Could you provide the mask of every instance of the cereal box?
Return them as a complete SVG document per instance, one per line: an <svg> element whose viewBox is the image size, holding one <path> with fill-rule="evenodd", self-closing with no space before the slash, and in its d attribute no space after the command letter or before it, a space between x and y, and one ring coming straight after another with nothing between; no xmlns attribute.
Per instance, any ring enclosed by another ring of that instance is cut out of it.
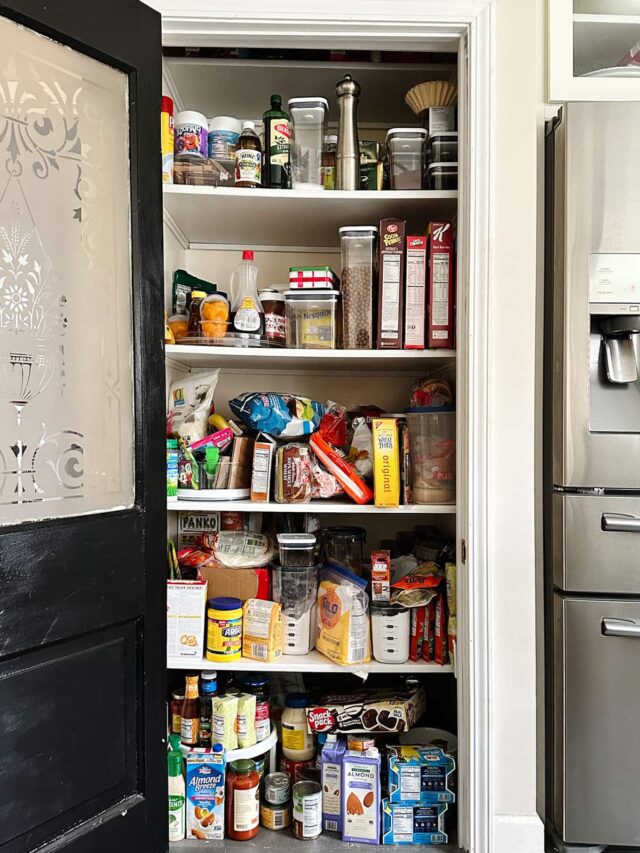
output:
<svg viewBox="0 0 640 853"><path fill-rule="evenodd" d="M186 761L187 838L201 840L220 839L224 837L225 762L224 751L202 753L195 751L188 753Z"/></svg>

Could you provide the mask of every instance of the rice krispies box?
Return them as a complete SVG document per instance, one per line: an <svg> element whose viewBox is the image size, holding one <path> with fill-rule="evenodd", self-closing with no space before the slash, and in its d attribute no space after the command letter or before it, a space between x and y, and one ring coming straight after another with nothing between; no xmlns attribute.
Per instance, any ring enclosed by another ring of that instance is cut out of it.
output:
<svg viewBox="0 0 640 853"><path fill-rule="evenodd" d="M331 694L324 697L318 705L307 709L307 722L309 730L314 733L398 733L409 730L424 713L426 705L424 688L420 685L415 691L398 689L377 690L373 689L346 694Z"/></svg>
<svg viewBox="0 0 640 853"><path fill-rule="evenodd" d="M452 803L456 800L452 787L452 775L455 769L455 759L438 747L399 745L387 746L388 764L388 789L390 803L417 803L429 805L435 803Z"/></svg>

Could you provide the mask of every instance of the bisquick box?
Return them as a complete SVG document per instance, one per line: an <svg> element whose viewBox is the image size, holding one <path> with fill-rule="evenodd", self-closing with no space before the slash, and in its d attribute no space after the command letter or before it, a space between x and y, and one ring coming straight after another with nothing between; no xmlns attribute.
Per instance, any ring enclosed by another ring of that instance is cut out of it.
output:
<svg viewBox="0 0 640 853"><path fill-rule="evenodd" d="M386 845L396 844L415 845L442 845L448 843L448 837L445 831L445 816L448 809L448 804L421 805L417 804L395 804L384 798L382 802L383 832L382 843Z"/></svg>
<svg viewBox="0 0 640 853"><path fill-rule="evenodd" d="M452 789L452 775L455 769L455 759L438 747L400 745L387 747L388 763L388 782L389 802L394 803L410 803L426 805L437 803L454 803L455 795Z"/></svg>

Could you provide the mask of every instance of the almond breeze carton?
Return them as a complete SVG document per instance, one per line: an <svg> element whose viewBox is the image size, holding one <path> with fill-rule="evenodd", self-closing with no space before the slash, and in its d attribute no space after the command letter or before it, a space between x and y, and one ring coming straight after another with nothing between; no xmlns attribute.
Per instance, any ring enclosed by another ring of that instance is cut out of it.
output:
<svg viewBox="0 0 640 853"><path fill-rule="evenodd" d="M321 753L321 774L322 796L323 830L342 832L342 804L341 797L343 762L346 746L345 739L339 740L336 734L329 734Z"/></svg>
<svg viewBox="0 0 640 853"><path fill-rule="evenodd" d="M379 844L380 832L381 799L380 786L380 756L377 748L371 748L363 752L347 750L344 755L342 781L342 841Z"/></svg>
<svg viewBox="0 0 640 853"><path fill-rule="evenodd" d="M212 752L190 751L186 758L187 838L201 840L224 839L225 760L224 751L221 746L215 745Z"/></svg>
<svg viewBox="0 0 640 853"><path fill-rule="evenodd" d="M430 805L436 803L454 803L455 795L452 790L452 775L455 769L455 760L438 747L416 746L388 746L388 781L389 799L391 803Z"/></svg>

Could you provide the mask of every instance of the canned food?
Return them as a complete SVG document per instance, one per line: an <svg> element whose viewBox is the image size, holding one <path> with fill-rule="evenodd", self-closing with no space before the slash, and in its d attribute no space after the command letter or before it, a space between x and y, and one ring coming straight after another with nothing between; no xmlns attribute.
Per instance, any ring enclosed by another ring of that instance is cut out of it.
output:
<svg viewBox="0 0 640 853"><path fill-rule="evenodd" d="M313 759L301 761L296 761L288 759L282 755L280 768L281 772L288 774L292 783L299 781L299 775L300 771L306 768L310 768L315 767L315 760Z"/></svg>
<svg viewBox="0 0 640 853"><path fill-rule="evenodd" d="M276 772L268 775L264 781L264 794L266 802L272 805L280 805L287 802L290 797L290 778L288 774L283 772Z"/></svg>
<svg viewBox="0 0 640 853"><path fill-rule="evenodd" d="M348 735L347 740L347 749L351 751L359 751L364 752L368 749L375 747L375 740L373 737L365 735Z"/></svg>
<svg viewBox="0 0 640 853"><path fill-rule="evenodd" d="M291 825L291 802L276 804L265 802L260 803L260 818L262 826L271 830L281 830Z"/></svg>
<svg viewBox="0 0 640 853"><path fill-rule="evenodd" d="M311 839L316 838L322 833L322 791L320 783L309 781L301 781L293 785L293 827L295 837L301 839Z"/></svg>
<svg viewBox="0 0 640 853"><path fill-rule="evenodd" d="M320 783L321 781L321 768L315 767L304 768L299 771L298 776L298 781L308 781Z"/></svg>
<svg viewBox="0 0 640 853"><path fill-rule="evenodd" d="M266 753L264 756L258 757L253 760L256 765L256 770L258 773L260 780L264 779L267 759Z"/></svg>

